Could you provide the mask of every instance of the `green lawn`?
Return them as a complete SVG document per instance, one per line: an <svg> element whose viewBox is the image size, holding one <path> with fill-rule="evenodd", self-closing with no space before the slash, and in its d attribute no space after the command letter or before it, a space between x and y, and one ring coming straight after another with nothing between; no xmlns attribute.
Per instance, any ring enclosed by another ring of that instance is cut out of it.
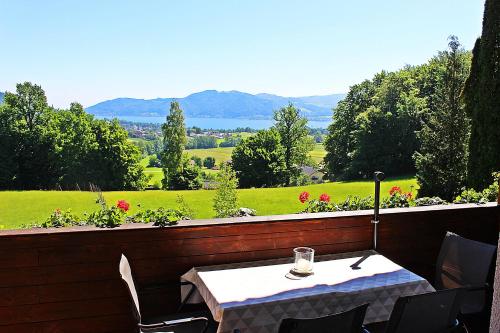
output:
<svg viewBox="0 0 500 333"><path fill-rule="evenodd" d="M0 228L12 229L24 224L28 224L45 219L56 208L66 209L71 208L73 212L79 215L98 209L95 193L73 191L69 192L53 191L6 191L0 193ZM299 212L303 206L298 200L299 193L303 191L309 191L313 197L317 197L322 193L328 193L334 201L344 200L349 195L367 196L373 193L373 181L357 181L355 182L340 182L298 187L262 189L246 189L238 190L240 206L249 207L257 210L258 215L282 214ZM110 205L121 199L127 200L132 206L131 212L136 212L138 203L144 208L176 207L176 197L180 194L194 211L197 218L211 218L214 214L212 210L212 201L215 191L199 190L197 191L181 191L105 192L104 196ZM382 192L385 196L392 185L399 185L404 191L409 191L411 186L417 186L414 178L388 179L382 183Z"/></svg>

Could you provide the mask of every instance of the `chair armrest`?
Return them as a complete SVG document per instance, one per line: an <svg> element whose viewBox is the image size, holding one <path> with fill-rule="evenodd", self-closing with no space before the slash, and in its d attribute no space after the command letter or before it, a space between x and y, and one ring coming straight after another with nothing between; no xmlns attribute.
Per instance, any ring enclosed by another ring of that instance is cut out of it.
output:
<svg viewBox="0 0 500 333"><path fill-rule="evenodd" d="M208 326L208 318L204 317L191 317L189 318L184 318L166 321L160 323L148 324L139 324L140 329L144 331L155 330L161 328L165 328L174 327L179 325L183 325L194 322L205 322L204 327L202 332L206 332L205 331Z"/></svg>

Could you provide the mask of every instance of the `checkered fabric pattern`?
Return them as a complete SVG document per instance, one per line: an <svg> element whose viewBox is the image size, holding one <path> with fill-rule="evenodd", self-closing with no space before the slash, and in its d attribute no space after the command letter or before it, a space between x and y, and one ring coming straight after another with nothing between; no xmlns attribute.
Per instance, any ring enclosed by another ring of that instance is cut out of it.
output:
<svg viewBox="0 0 500 333"><path fill-rule="evenodd" d="M242 333L277 333L282 319L290 317L299 318L311 318L348 310L356 306L366 303L370 303L365 318L365 324L388 320L393 307L398 297L413 295L434 291L433 287L423 278L399 266L374 251L364 251L333 255L317 256L315 266L315 274L298 282L289 280L280 274L285 269L292 268L291 259L282 259L194 268L180 278L193 283L198 291L189 301L194 302L205 301L215 319L219 324L218 333L232 333L236 328ZM348 266L363 257L367 258L359 264L360 270L354 271ZM186 298L187 290L183 289L181 293L182 299ZM241 284L236 280L241 279ZM342 275L340 269L344 270Z"/></svg>

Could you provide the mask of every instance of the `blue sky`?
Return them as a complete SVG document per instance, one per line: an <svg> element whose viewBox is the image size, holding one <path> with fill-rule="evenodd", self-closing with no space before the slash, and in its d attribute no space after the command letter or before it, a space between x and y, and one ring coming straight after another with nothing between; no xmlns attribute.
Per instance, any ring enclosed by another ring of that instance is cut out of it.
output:
<svg viewBox="0 0 500 333"><path fill-rule="evenodd" d="M153 98L158 97L180 97L206 89L237 90L253 93L267 92L287 96L315 95L346 92L350 86L383 69L393 70L408 64L421 64L446 47L448 35L457 35L465 48L470 49L481 31L484 0L352 0L308 1L278 0L132 1L55 1L0 0L0 32L2 43L0 50L0 90L14 90L16 82L29 81L43 85L51 104L65 108L71 101L79 101L86 107L102 100L120 97Z"/></svg>

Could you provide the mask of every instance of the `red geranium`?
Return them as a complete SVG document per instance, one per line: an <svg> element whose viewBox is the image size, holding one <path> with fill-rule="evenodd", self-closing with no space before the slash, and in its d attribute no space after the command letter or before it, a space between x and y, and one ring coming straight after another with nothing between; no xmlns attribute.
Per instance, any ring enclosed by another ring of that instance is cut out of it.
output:
<svg viewBox="0 0 500 333"><path fill-rule="evenodd" d="M300 193L299 197L299 201L302 203L305 203L309 198L309 193L305 191L301 193Z"/></svg>
<svg viewBox="0 0 500 333"><path fill-rule="evenodd" d="M330 198L328 194L324 193L320 195L319 200L323 202L330 202Z"/></svg>
<svg viewBox="0 0 500 333"><path fill-rule="evenodd" d="M405 194L408 199L412 199L412 193L410 192L408 192Z"/></svg>
<svg viewBox="0 0 500 333"><path fill-rule="evenodd" d="M119 200L117 203L116 207L117 207L124 212L126 212L128 211L130 206L129 203L128 203L124 200Z"/></svg>
<svg viewBox="0 0 500 333"><path fill-rule="evenodd" d="M398 186L394 186L390 189L389 193L391 196L395 194L396 193L402 193L402 191L400 187Z"/></svg>

